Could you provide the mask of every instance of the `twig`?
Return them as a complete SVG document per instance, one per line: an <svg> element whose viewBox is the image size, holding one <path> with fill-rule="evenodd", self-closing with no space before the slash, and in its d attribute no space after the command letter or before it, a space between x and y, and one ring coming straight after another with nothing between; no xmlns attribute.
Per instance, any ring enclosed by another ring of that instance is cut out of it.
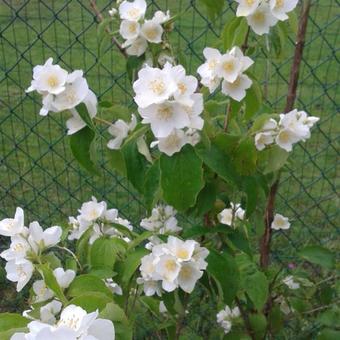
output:
<svg viewBox="0 0 340 340"><path fill-rule="evenodd" d="M313 309L302 313L303 314L311 314L315 312L329 308L333 306L333 305L337 305L340 300L340 299L337 299L337 300L333 302L330 304L322 306L317 307Z"/></svg>
<svg viewBox="0 0 340 340"><path fill-rule="evenodd" d="M248 315L247 314L244 310L242 305L237 296L235 299L235 300L238 307L240 311L240 313L244 322L247 332L252 339L255 340L256 338L253 330L252 330Z"/></svg>
<svg viewBox="0 0 340 340"><path fill-rule="evenodd" d="M112 124L112 123L108 121L103 119L96 116L94 117L93 118L93 119L104 124L111 126Z"/></svg>
<svg viewBox="0 0 340 340"><path fill-rule="evenodd" d="M90 0L90 5L96 15L97 18L99 22L102 22L104 19L103 15L101 13L98 8L96 4L96 0ZM125 58L128 58L128 56L125 50L119 43L115 37L112 37L111 39L113 44L114 44ZM105 30L108 34L111 34L110 28L106 27Z"/></svg>
<svg viewBox="0 0 340 340"><path fill-rule="evenodd" d="M65 247L59 246L54 246L57 248L65 251L71 255L74 259L79 267L82 273L83 269L83 268L79 260L75 254L69 249Z"/></svg>
<svg viewBox="0 0 340 340"><path fill-rule="evenodd" d="M246 34L245 39L241 47L241 49L243 53L244 55L249 46L248 45L248 41L250 33L250 26L248 26L248 29Z"/></svg>

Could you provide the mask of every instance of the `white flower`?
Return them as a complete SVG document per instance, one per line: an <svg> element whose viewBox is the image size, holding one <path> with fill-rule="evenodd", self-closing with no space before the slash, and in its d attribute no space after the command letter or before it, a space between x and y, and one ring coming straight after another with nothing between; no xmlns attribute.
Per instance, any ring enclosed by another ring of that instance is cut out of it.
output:
<svg viewBox="0 0 340 340"><path fill-rule="evenodd" d="M282 280L284 284L288 286L290 289L295 290L300 288L300 284L297 282L295 282L293 276L288 276Z"/></svg>
<svg viewBox="0 0 340 340"><path fill-rule="evenodd" d="M145 108L139 108L139 112L143 119L142 123L151 125L151 129L154 135L159 138L163 138L169 136L173 129L180 129L185 127L189 125L190 121L188 115L184 109L182 105L181 105L175 101L165 101L159 104L153 104Z"/></svg>
<svg viewBox="0 0 340 340"><path fill-rule="evenodd" d="M195 263L191 262L187 263L184 263L181 267L181 269L178 276L178 284L181 289L190 294L193 290L197 281L198 280L202 277L203 273L196 265Z"/></svg>
<svg viewBox="0 0 340 340"><path fill-rule="evenodd" d="M232 226L233 222L235 222L236 218L242 220L244 219L245 211L242 209L240 204L235 204L231 202L230 203L231 208L227 208L223 210L218 214L218 218L220 222L220 223Z"/></svg>
<svg viewBox="0 0 340 340"><path fill-rule="evenodd" d="M119 149L130 131L134 130L137 124L136 116L132 114L131 117L131 121L129 124L124 121L120 119L116 121L116 122L109 127L108 131L111 135L115 137L115 138L110 140L107 145L109 149Z"/></svg>
<svg viewBox="0 0 340 340"><path fill-rule="evenodd" d="M277 123L274 119L271 118L263 125L262 130L267 131L271 131L276 129L278 124Z"/></svg>
<svg viewBox="0 0 340 340"><path fill-rule="evenodd" d="M163 301L160 301L159 306L159 312L163 314L168 312L168 311Z"/></svg>
<svg viewBox="0 0 340 340"><path fill-rule="evenodd" d="M273 133L271 132L260 132L255 135L255 145L257 149L257 150L261 151L261 150L265 149L266 146L272 144L274 141Z"/></svg>
<svg viewBox="0 0 340 340"><path fill-rule="evenodd" d="M271 228L275 230L286 230L290 228L290 224L288 218L283 216L279 214L275 214L273 221L271 225Z"/></svg>
<svg viewBox="0 0 340 340"><path fill-rule="evenodd" d="M7 262L5 268L7 275L6 274L7 279L13 282L17 282L17 292L21 291L23 287L27 284L32 276L34 269L34 268L33 264L29 261L25 259L19 259L15 261L13 260Z"/></svg>
<svg viewBox="0 0 340 340"><path fill-rule="evenodd" d="M53 324L39 321L33 321L28 324L29 333L15 333L10 340L18 340L22 339L27 340L43 340L47 339L54 340L59 340L63 339L68 340L84 339L99 340L115 339L115 332L113 324L110 320L102 319L97 319L98 311L88 314L83 308L73 305L68 305L61 313L59 321ZM52 315L59 308L55 304L51 313Z"/></svg>
<svg viewBox="0 0 340 340"><path fill-rule="evenodd" d="M169 99L169 98L177 89L177 85L175 81L172 77L169 71L165 68L162 70L146 66L138 72L138 79L134 82L133 87L136 95L135 95L134 99L138 106L143 109L153 104L157 104Z"/></svg>
<svg viewBox="0 0 340 340"><path fill-rule="evenodd" d="M230 82L234 82L240 74L242 71L243 65L240 58L238 58L230 53L228 53L224 54L220 59L219 66L218 64L217 71L220 77L223 77L226 81Z"/></svg>
<svg viewBox="0 0 340 340"><path fill-rule="evenodd" d="M77 70L68 75L67 80L64 91L56 96L53 102L53 106L55 110L60 111L70 109L75 107L83 101L87 95L89 88L86 80L83 76L83 71Z"/></svg>
<svg viewBox="0 0 340 340"><path fill-rule="evenodd" d="M123 295L123 292L121 287L115 282L110 278L111 279L107 279L104 281L106 286L111 290L113 294L119 295Z"/></svg>
<svg viewBox="0 0 340 340"><path fill-rule="evenodd" d="M100 202L98 202L96 198L92 196L92 201L87 202L83 203L79 212L81 216L81 218L87 221L91 222L96 220L102 216L106 210L106 204L104 201Z"/></svg>
<svg viewBox="0 0 340 340"><path fill-rule="evenodd" d="M67 120L66 123L68 130L67 135L71 135L77 132L83 128L87 125L81 118L79 114L75 108L70 109L70 111L72 113L72 117ZM96 116L97 112L97 98L95 94L90 90L87 93L86 97L83 99L83 103L85 104L90 117L92 118Z"/></svg>
<svg viewBox="0 0 340 340"><path fill-rule="evenodd" d="M112 17L116 15L118 11L117 10L116 8L112 8L112 9L108 11L109 15Z"/></svg>
<svg viewBox="0 0 340 340"><path fill-rule="evenodd" d="M171 254L175 256L179 262L188 261L190 260L193 254L196 244L196 242L192 240L183 241L178 238L173 236L169 236L168 239L166 246L169 250Z"/></svg>
<svg viewBox="0 0 340 340"><path fill-rule="evenodd" d="M158 23L158 24L162 24L166 22L170 19L170 12L168 9L166 13L165 13L161 11L156 11L153 16L152 21Z"/></svg>
<svg viewBox="0 0 340 340"><path fill-rule="evenodd" d="M285 129L280 130L275 139L276 144L288 152L292 151L293 144L297 143L300 139L299 137L294 131L287 128Z"/></svg>
<svg viewBox="0 0 340 340"><path fill-rule="evenodd" d="M158 60L158 64L162 66L163 66L168 63L173 64L174 64L175 60L172 56L165 52L161 52L159 55Z"/></svg>
<svg viewBox="0 0 340 340"><path fill-rule="evenodd" d="M124 48L126 48L126 53L129 55L137 56L138 57L145 53L146 50L148 46L147 40L142 37L138 37L137 39L128 40L121 46Z"/></svg>
<svg viewBox="0 0 340 340"><path fill-rule="evenodd" d="M225 309L224 309L217 313L216 318L217 316L217 323L224 329L224 333L226 334L230 332L232 325L232 319L236 318L240 316L240 312L238 307L236 307L232 309L231 310L229 306L226 306Z"/></svg>
<svg viewBox="0 0 340 340"><path fill-rule="evenodd" d="M162 41L163 28L162 27L158 22L151 20L147 21L142 25L141 30L141 34L148 42L155 43L161 43Z"/></svg>
<svg viewBox="0 0 340 340"><path fill-rule="evenodd" d="M187 142L187 138L185 132L182 130L178 129L174 129L167 137L158 138L158 140L154 142L151 143L151 147L153 147L157 145L159 150L169 156L171 156L175 153L179 152L182 148Z"/></svg>
<svg viewBox="0 0 340 340"><path fill-rule="evenodd" d="M62 307L62 303L60 301L54 300L49 303L45 305L40 308L40 320L45 323L52 324L53 324L57 321L56 320L55 316L60 312Z"/></svg>
<svg viewBox="0 0 340 340"><path fill-rule="evenodd" d="M53 273L60 287L64 289L69 287L69 286L74 279L76 275L75 271L69 269L65 271L63 268L60 267L53 270Z"/></svg>
<svg viewBox="0 0 340 340"><path fill-rule="evenodd" d="M44 281L45 280L38 280L34 282L32 287L35 294L35 303L42 302L51 299L54 295L53 291L50 290L46 285Z"/></svg>
<svg viewBox="0 0 340 340"><path fill-rule="evenodd" d="M24 230L24 213L22 209L23 208L18 207L17 206L16 211L14 218L6 218L0 221L0 235L7 236L13 236L17 234L22 233Z"/></svg>
<svg viewBox="0 0 340 340"><path fill-rule="evenodd" d="M147 5L145 1L146 0L134 0L133 2L125 1L122 2L119 7L119 14L121 19L129 20L133 21L137 21L144 17L146 11Z"/></svg>
<svg viewBox="0 0 340 340"><path fill-rule="evenodd" d="M234 0L239 4L237 8L236 14L238 17L243 16L248 16L254 12L260 4L261 0Z"/></svg>
<svg viewBox="0 0 340 340"><path fill-rule="evenodd" d="M251 79L248 76L244 75L239 75L237 79L233 82L232 83L225 80L222 83L222 93L228 95L235 100L240 102L246 95L246 89L248 89L251 87L252 83Z"/></svg>
<svg viewBox="0 0 340 340"><path fill-rule="evenodd" d="M54 246L60 242L62 231L61 227L55 226L43 230L37 221L30 223L29 228L29 232L28 241L34 251L37 253L39 249L42 250Z"/></svg>
<svg viewBox="0 0 340 340"><path fill-rule="evenodd" d="M48 93L52 94L57 95L65 90L65 84L67 79L68 73L58 65L53 65L53 58L49 58L44 65L38 65L34 67L33 72L33 79L30 87L25 91L30 92L35 90L40 93Z"/></svg>
<svg viewBox="0 0 340 340"><path fill-rule="evenodd" d="M176 257L168 254L165 254L159 257L159 261L155 264L155 270L156 274L160 276L162 279L162 287L165 291L170 292L176 289L177 285L174 281L176 280L181 268L181 266Z"/></svg>
<svg viewBox="0 0 340 340"><path fill-rule="evenodd" d="M11 237L11 241L10 248L2 252L0 255L3 258L7 261L20 259L25 258L25 257L27 253L31 248L29 244L26 240L25 238L20 235L16 235Z"/></svg>
<svg viewBox="0 0 340 340"><path fill-rule="evenodd" d="M262 2L258 8L250 15L246 17L248 24L256 34L261 35L269 33L270 27L274 26L277 23L278 19L274 17L271 11L269 6L266 2Z"/></svg>
<svg viewBox="0 0 340 340"><path fill-rule="evenodd" d="M129 40L131 39L132 40L137 38L140 32L140 25L138 22L134 21L127 20L123 20L120 25L120 29L119 31L121 36L125 39Z"/></svg>
<svg viewBox="0 0 340 340"><path fill-rule="evenodd" d="M315 117L307 117L307 113L303 111L299 111L295 109L285 114L280 114L280 119L279 124L281 128L288 129L294 133L299 139L303 141L309 138L310 138L310 128L308 125L308 118L317 118Z"/></svg>
<svg viewBox="0 0 340 340"><path fill-rule="evenodd" d="M245 56L240 48L236 46L234 46L230 51L229 53L234 56L240 60L242 66L241 69L242 72L246 71L249 67L253 65L254 61L249 57Z"/></svg>
<svg viewBox="0 0 340 340"><path fill-rule="evenodd" d="M79 239L87 229L91 226L91 222L89 221L85 221L80 215L76 218L72 217L69 217L69 223L72 227L72 229L71 233L68 237L69 240Z"/></svg>
<svg viewBox="0 0 340 340"><path fill-rule="evenodd" d="M270 0L269 3L272 14L279 20L283 21L288 19L288 15L285 13L287 13L293 10L297 6L298 0Z"/></svg>

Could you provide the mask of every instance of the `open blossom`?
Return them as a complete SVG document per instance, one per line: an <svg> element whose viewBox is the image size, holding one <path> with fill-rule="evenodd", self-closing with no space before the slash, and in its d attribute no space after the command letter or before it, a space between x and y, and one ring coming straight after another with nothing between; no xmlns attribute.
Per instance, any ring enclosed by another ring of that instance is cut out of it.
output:
<svg viewBox="0 0 340 340"><path fill-rule="evenodd" d="M7 275L6 274L7 279L13 282L17 282L17 292L21 291L24 286L28 283L31 278L33 274L34 268L33 264L29 261L25 259L18 259L16 260L11 260L6 263L5 268Z"/></svg>
<svg viewBox="0 0 340 340"><path fill-rule="evenodd" d="M124 1L120 4L119 9L119 14L121 19L123 19L133 21L137 21L144 17L146 11L147 5L145 1L146 0L135 0L131 2L129 1Z"/></svg>
<svg viewBox="0 0 340 340"><path fill-rule="evenodd" d="M230 203L231 208L227 208L223 210L218 214L218 218L220 222L220 223L232 226L236 219L244 220L245 211L242 209L240 204L235 204L231 202Z"/></svg>
<svg viewBox="0 0 340 340"><path fill-rule="evenodd" d="M34 251L34 252L38 253L39 249L42 250L54 246L60 242L62 231L61 227L55 226L43 230L37 221L30 223L29 228L29 232L28 241Z"/></svg>
<svg viewBox="0 0 340 340"><path fill-rule="evenodd" d="M73 134L87 125L81 118L75 109L75 107L81 103L86 105L88 112L91 117L95 116L97 112L97 99L93 92L90 90L87 82L83 75L83 71L79 70L76 70L71 73L69 73L58 65L53 65L53 59L49 58L44 65L38 65L33 68L33 79L30 86L25 92L37 91L42 97L42 107L40 111L40 115L45 116L50 112L60 112L69 109L73 116L67 122L68 134Z"/></svg>
<svg viewBox="0 0 340 340"><path fill-rule="evenodd" d="M30 244L27 241L23 236L19 235L16 235L11 237L11 241L10 248L6 250L3 251L0 255L1 257L7 261L21 259L25 258L25 257L27 253L31 248Z"/></svg>
<svg viewBox="0 0 340 340"><path fill-rule="evenodd" d="M22 209L23 208L18 207L17 206L16 211L14 218L6 218L0 221L0 235L7 236L13 236L17 234L22 233L24 229L24 213Z"/></svg>
<svg viewBox="0 0 340 340"><path fill-rule="evenodd" d="M285 277L282 281L285 285L287 285L290 289L295 290L300 288L300 284L297 282L295 282L293 276L289 276Z"/></svg>
<svg viewBox="0 0 340 340"><path fill-rule="evenodd" d="M216 316L217 318L217 322L224 330L225 334L229 333L232 327L232 319L236 318L240 316L240 311L238 307L236 307L232 309L228 306L226 306L224 310L223 308L220 312L218 312Z"/></svg>
<svg viewBox="0 0 340 340"><path fill-rule="evenodd" d="M60 312L62 308L62 304L60 301L54 300L45 305L40 308L40 318L43 323L51 324L55 324L56 322L56 315Z"/></svg>
<svg viewBox="0 0 340 340"><path fill-rule="evenodd" d="M75 271L70 269L69 269L65 271L63 268L60 267L53 270L53 274L55 277L59 286L63 289L64 289L68 288L71 283L74 279L76 275Z"/></svg>
<svg viewBox="0 0 340 340"><path fill-rule="evenodd" d="M288 218L283 216L284 215L279 214L275 214L273 221L271 225L271 228L275 230L286 230L290 228L290 224Z"/></svg>
<svg viewBox="0 0 340 340"><path fill-rule="evenodd" d="M306 112L295 109L285 114L280 114L280 118L278 122L271 118L265 123L259 132L255 136L255 145L258 150L263 150L269 145L275 143L281 148L288 152L292 151L293 145L301 141L304 141L310 138L311 134L310 130L319 119L318 117L308 116Z"/></svg>
<svg viewBox="0 0 340 340"><path fill-rule="evenodd" d="M34 282L32 287L35 294L35 303L42 302L51 299L54 295L53 291L50 290L46 285L44 281L45 280L38 280Z"/></svg>
<svg viewBox="0 0 340 340"><path fill-rule="evenodd" d="M173 236L169 236L167 242L153 246L151 253L142 258L140 267L141 277L136 281L143 285L145 294L150 296L156 294L161 295L161 288L169 293L179 287L183 290L188 293L192 292L198 279L202 276L207 264L205 260L209 253L207 249L199 246L198 242L191 240L183 241L178 238Z"/></svg>
<svg viewBox="0 0 340 340"><path fill-rule="evenodd" d="M214 92L221 83L222 80L222 92L237 101L241 101L246 95L246 91L252 84L251 79L243 73L254 63L252 59L244 55L240 48L234 45L234 47L222 55L217 49L207 47L202 51L206 59L205 63L200 66L197 71L201 77L201 83L209 89L210 93Z"/></svg>
<svg viewBox="0 0 340 340"><path fill-rule="evenodd" d="M135 115L131 115L131 119L130 123L126 123L126 122L120 119L119 119L113 124L109 127L108 131L114 138L109 141L107 145L109 149L119 149L121 146L124 140L128 135L129 132L134 130L137 124L136 116Z"/></svg>
<svg viewBox="0 0 340 340"><path fill-rule="evenodd" d="M235 0L238 4L236 15L239 17L246 17L248 24L256 34L260 35L269 33L270 28L276 24L279 20L282 21L289 19L287 13L291 12L297 5L298 0Z"/></svg>
<svg viewBox="0 0 340 340"><path fill-rule="evenodd" d="M115 339L115 331L113 323L110 320L98 318L98 311L87 313L85 310L78 306L72 305L68 305L61 313L59 321L51 323L36 320L31 322L27 325L29 332L27 333L19 332L21 333L15 333L11 338L11 340L31 340L54 339L63 339L67 340L84 339L98 340ZM58 309L58 305L53 305L52 309ZM54 321L52 317L47 321ZM51 310L52 314L55 310Z"/></svg>
<svg viewBox="0 0 340 340"><path fill-rule="evenodd" d="M69 217L69 222L72 227L71 233L68 237L69 240L79 239L90 227L92 230L89 241L90 245L97 239L102 236L106 236L122 238L126 241L130 241L120 231L113 226L113 224L118 224L128 229L126 230L132 230L133 228L129 221L120 217L117 209L107 209L107 203L103 201L99 203L96 198L92 196L92 200L82 204L78 217Z"/></svg>

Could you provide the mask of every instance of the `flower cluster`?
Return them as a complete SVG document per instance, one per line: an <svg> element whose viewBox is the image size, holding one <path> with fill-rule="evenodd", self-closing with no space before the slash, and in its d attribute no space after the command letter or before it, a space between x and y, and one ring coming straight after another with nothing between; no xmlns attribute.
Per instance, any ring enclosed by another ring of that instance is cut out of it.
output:
<svg viewBox="0 0 340 340"><path fill-rule="evenodd" d="M241 204L235 204L231 202L230 203L230 208L227 208L221 211L218 215L218 219L220 223L225 224L229 226L233 226L236 219L243 220L244 218L245 213L244 209L241 208Z"/></svg>
<svg viewBox="0 0 340 340"><path fill-rule="evenodd" d="M160 11L156 11L152 19L148 20L144 19L147 6L145 0L134 0L133 2L123 1L120 5L118 10L121 21L119 32L122 37L125 41L121 47L126 48L127 55L140 56L146 52L149 43L158 44L162 42L162 38L164 31L163 25L171 18L168 10L167 13ZM117 11L114 8L109 11L110 16L115 15Z"/></svg>
<svg viewBox="0 0 340 340"><path fill-rule="evenodd" d="M24 211L18 206L14 218L6 218L0 221L0 235L11 237L11 243L9 248L1 253L0 256L7 261L5 268L7 275L7 279L13 282L17 282L17 292L21 291L24 286L28 283L31 278L34 271L34 262L39 255L46 249L54 246L60 242L62 231L61 227L55 226L43 230L37 221L30 223L28 228L24 226Z"/></svg>
<svg viewBox="0 0 340 340"><path fill-rule="evenodd" d="M245 56L239 47L235 46L229 51L222 55L219 50L207 47L202 51L206 60L205 63L200 66L197 71L201 77L201 83L209 89L210 93L212 93L218 88L222 80L222 85L221 92L239 102L245 97L247 89L251 87L252 81L244 72L253 64L253 60L249 57Z"/></svg>
<svg viewBox="0 0 340 340"><path fill-rule="evenodd" d="M134 82L133 87L135 94L134 100L138 106L139 113L143 119L141 123L149 124L154 135L158 140L150 145L153 146L158 145L159 150L170 156L179 151L187 143L194 145L200 140L197 130L202 130L205 121L199 116L203 110L203 95L199 93L195 93L198 84L197 80L194 76L186 75L184 67L180 65L173 66L167 62L163 69L153 68L147 65L138 72L138 79Z"/></svg>
<svg viewBox="0 0 340 340"><path fill-rule="evenodd" d="M270 27L274 26L279 21L284 21L288 19L287 13L292 11L297 6L298 0L235 0L238 4L236 15L239 17L246 17L248 24L256 34L261 35L269 33Z"/></svg>
<svg viewBox="0 0 340 340"><path fill-rule="evenodd" d="M181 231L183 229L177 225L178 222L176 216L177 211L172 207L168 205L159 205L152 209L151 216L147 218L141 219L140 226L146 230L151 231L155 234L149 238L150 242L146 246L147 249L151 249L155 245L163 242L155 235L173 234Z"/></svg>
<svg viewBox="0 0 340 340"><path fill-rule="evenodd" d="M263 126L260 132L255 135L255 145L258 150L263 150L268 145L275 143L281 148L288 152L292 151L293 144L309 139L311 135L310 130L319 119L318 117L308 116L306 112L295 109L285 114L280 114L279 124L275 119L269 119Z"/></svg>
<svg viewBox="0 0 340 340"><path fill-rule="evenodd" d="M69 236L69 240L79 239L85 232L91 228L92 230L88 243L92 244L95 240L104 235L108 236L121 238L128 242L131 240L124 236L122 232L115 228L115 224L127 229L127 232L134 229L128 220L119 217L117 209L107 209L107 203L104 201L98 202L96 198L92 196L92 200L82 204L78 217L69 217L69 223L73 229Z"/></svg>
<svg viewBox="0 0 340 340"><path fill-rule="evenodd" d="M28 340L51 339L62 339L67 340L84 339L98 340L111 339L115 340L115 330L112 321L98 318L98 311L87 313L85 310L78 306L70 305L61 311L61 305L61 303L54 301L44 307L41 320L34 320L27 325L29 332L27 333L22 332L14 334L11 338L11 340ZM59 320L56 321L55 315L61 312Z"/></svg>
<svg viewBox="0 0 340 340"><path fill-rule="evenodd" d="M53 59L49 58L44 65L38 65L33 68L33 79L30 87L25 91L28 92L37 91L42 97L42 107L39 115L46 116L49 111L56 112L60 112L66 110L70 110L72 116L66 123L68 130L68 134L73 134L85 127L86 123L81 118L75 107L83 102L86 106L89 114L92 118L97 114L97 99L95 94L90 90L87 82L83 75L83 70L77 70L69 73L58 65L53 65Z"/></svg>
<svg viewBox="0 0 340 340"><path fill-rule="evenodd" d="M226 334L230 332L232 325L232 319L238 318L240 315L240 311L238 307L236 307L232 309L231 310L229 306L226 306L225 309L221 310L217 315L217 323L224 329L224 333Z"/></svg>
<svg viewBox="0 0 340 340"><path fill-rule="evenodd" d="M272 224L271 223L271 228L275 230L286 230L290 228L290 223L287 217L282 216L284 215L279 214L275 214Z"/></svg>
<svg viewBox="0 0 340 340"><path fill-rule="evenodd" d="M147 296L153 296L155 293L160 296L162 288L169 293L179 287L187 293L192 292L198 279L200 279L207 266L205 259L208 256L209 252L206 248L202 247L194 240L189 240L183 241L178 238L173 236L169 236L167 242L162 244L156 245L152 248L152 252L142 258L140 267L141 277L137 279L137 283L144 284L144 291Z"/></svg>

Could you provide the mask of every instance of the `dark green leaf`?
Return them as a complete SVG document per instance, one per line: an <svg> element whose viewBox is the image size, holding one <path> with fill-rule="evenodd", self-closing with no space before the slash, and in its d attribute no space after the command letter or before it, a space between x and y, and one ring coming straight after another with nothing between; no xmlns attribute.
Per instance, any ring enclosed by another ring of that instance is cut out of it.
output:
<svg viewBox="0 0 340 340"><path fill-rule="evenodd" d="M199 193L197 199L196 205L191 209L190 213L198 217L202 216L213 208L216 200L217 191L217 187L215 183L209 181Z"/></svg>
<svg viewBox="0 0 340 340"><path fill-rule="evenodd" d="M113 270L113 268L116 258L116 252L114 244L112 238L103 238L103 237L96 240L92 245L90 249L90 263L91 267L99 268L101 267Z"/></svg>
<svg viewBox="0 0 340 340"><path fill-rule="evenodd" d="M70 135L70 145L72 153L81 166L88 171L93 174L99 175L98 169L93 160L91 154L91 146L94 141L95 137L95 133L88 127L84 127L84 128L74 134Z"/></svg>
<svg viewBox="0 0 340 340"><path fill-rule="evenodd" d="M135 56L129 56L127 59L126 64L126 68L129 79L132 83L135 80L137 72L141 67L145 59L145 58L143 55L139 57Z"/></svg>
<svg viewBox="0 0 340 340"><path fill-rule="evenodd" d="M210 20L214 21L214 19L222 13L224 7L225 1L223 0L200 0L200 2L206 6L206 9Z"/></svg>
<svg viewBox="0 0 340 340"><path fill-rule="evenodd" d="M247 196L246 207L246 217L248 217L255 211L258 201L257 203L258 195L258 184L255 177L247 177L243 179L243 184L244 192L245 192Z"/></svg>
<svg viewBox="0 0 340 340"><path fill-rule="evenodd" d="M97 310L101 311L105 308L107 304L112 302L112 297L111 299L108 295L98 292L93 291L91 292L87 292L77 296L71 300L70 299L69 305L73 304L81 307L87 311L88 313L93 312Z"/></svg>
<svg viewBox="0 0 340 340"><path fill-rule="evenodd" d="M251 327L252 331L253 330L255 338L261 340L259 339L263 339L264 336L266 331L267 323L266 317L262 314L250 314L249 319Z"/></svg>
<svg viewBox="0 0 340 340"><path fill-rule="evenodd" d="M160 164L159 160L156 160L153 164L147 171L145 175L144 190L144 194L145 204L149 211L153 208L158 197L160 186Z"/></svg>
<svg viewBox="0 0 340 340"><path fill-rule="evenodd" d="M258 166L260 170L261 170L263 174L267 174L278 170L284 166L285 165L289 155L289 152L288 152L276 145L269 147L264 150L260 152L258 152Z"/></svg>
<svg viewBox="0 0 340 340"><path fill-rule="evenodd" d="M199 157L195 153L191 145L186 145L182 150L170 157L162 153L160 160L161 178L160 182L163 193L163 197L165 201L179 211L184 211L194 205L196 201L198 193L204 187L202 163Z"/></svg>
<svg viewBox="0 0 340 340"><path fill-rule="evenodd" d="M86 106L84 103L80 103L77 107L76 105L76 109L78 113L81 118L91 130L95 131L96 129L92 120L92 119L89 114Z"/></svg>
<svg viewBox="0 0 340 340"><path fill-rule="evenodd" d="M261 88L258 82L254 79L252 79L253 83L251 87L247 90L247 92L246 96L244 100L246 105L244 117L247 120L251 119L260 109L262 104L262 93Z"/></svg>
<svg viewBox="0 0 340 340"><path fill-rule="evenodd" d="M340 331L336 330L328 329L324 329L318 334L317 339L318 340L339 340L340 336Z"/></svg>
<svg viewBox="0 0 340 340"><path fill-rule="evenodd" d="M243 18L239 17L234 17L226 23L223 29L221 37L223 44L224 50L226 50L231 49L233 45L232 45L236 30L240 24Z"/></svg>
<svg viewBox="0 0 340 340"><path fill-rule="evenodd" d="M240 174L245 175L250 175L254 173L256 169L257 155L256 147L252 138L247 138L240 143L234 155L234 163L236 171Z"/></svg>
<svg viewBox="0 0 340 340"><path fill-rule="evenodd" d="M310 262L321 266L325 268L330 270L334 268L335 264L335 255L329 250L320 246L316 245L310 245L312 246L307 246L301 250L299 251L299 255L306 260Z"/></svg>
<svg viewBox="0 0 340 340"><path fill-rule="evenodd" d="M257 271L250 275L245 275L241 274L242 281L246 292L253 303L256 309L260 311L263 307L267 300L268 294L268 282L265 274L259 271Z"/></svg>
<svg viewBox="0 0 340 340"><path fill-rule="evenodd" d="M126 168L125 161L124 157L121 151L122 150L109 150L108 154L109 156L109 163L112 168L117 171L120 175L125 177L127 176L127 172Z"/></svg>

